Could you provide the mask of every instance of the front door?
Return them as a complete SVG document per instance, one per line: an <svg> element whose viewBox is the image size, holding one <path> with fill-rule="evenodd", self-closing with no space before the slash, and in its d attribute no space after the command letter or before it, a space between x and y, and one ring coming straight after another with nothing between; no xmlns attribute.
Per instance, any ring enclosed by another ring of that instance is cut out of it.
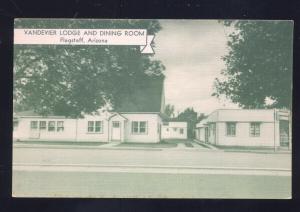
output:
<svg viewBox="0 0 300 212"><path fill-rule="evenodd" d="M209 135L208 136L209 132L209 128L207 127L205 127L205 143L208 143L208 139Z"/></svg>
<svg viewBox="0 0 300 212"><path fill-rule="evenodd" d="M112 124L112 140L121 140L121 126L120 121L113 121Z"/></svg>
<svg viewBox="0 0 300 212"><path fill-rule="evenodd" d="M283 147L289 147L289 121L285 120L280 120L279 124L280 132L280 146Z"/></svg>

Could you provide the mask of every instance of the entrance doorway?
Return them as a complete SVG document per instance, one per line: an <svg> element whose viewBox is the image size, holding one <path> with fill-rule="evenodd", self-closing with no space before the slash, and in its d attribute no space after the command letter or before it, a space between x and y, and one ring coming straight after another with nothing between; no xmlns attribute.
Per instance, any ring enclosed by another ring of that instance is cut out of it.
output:
<svg viewBox="0 0 300 212"><path fill-rule="evenodd" d="M280 135L280 146L283 147L289 147L289 121L285 120L281 120L279 121Z"/></svg>
<svg viewBox="0 0 300 212"><path fill-rule="evenodd" d="M112 124L112 140L116 140L120 141L121 139L121 126L120 121L113 121Z"/></svg>

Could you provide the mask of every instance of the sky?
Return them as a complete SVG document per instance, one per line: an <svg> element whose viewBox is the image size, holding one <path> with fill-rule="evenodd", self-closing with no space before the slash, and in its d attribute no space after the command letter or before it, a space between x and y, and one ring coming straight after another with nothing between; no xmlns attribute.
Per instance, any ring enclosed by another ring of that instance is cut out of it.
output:
<svg viewBox="0 0 300 212"><path fill-rule="evenodd" d="M238 108L238 106L225 99L220 100L210 95L213 93L213 83L216 77L220 77L220 71L226 67L221 58L228 50L226 45L227 39L230 29L227 29L215 20L160 20L162 30L155 35L155 59L160 59L166 68L164 73L166 77L164 85L165 87L165 98L166 104L171 104L175 106L175 113L181 112L188 107L193 107L196 112L208 114L212 112L216 109L225 108Z"/></svg>

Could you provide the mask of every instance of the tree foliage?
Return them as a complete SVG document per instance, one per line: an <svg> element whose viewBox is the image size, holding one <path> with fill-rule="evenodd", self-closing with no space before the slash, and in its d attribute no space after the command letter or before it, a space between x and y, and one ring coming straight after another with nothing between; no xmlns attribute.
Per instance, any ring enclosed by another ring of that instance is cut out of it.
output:
<svg viewBox="0 0 300 212"><path fill-rule="evenodd" d="M167 104L164 109L164 114L169 118L173 118L175 114L174 113L175 110L174 105L168 104Z"/></svg>
<svg viewBox="0 0 300 212"><path fill-rule="evenodd" d="M188 138L194 138L194 132L196 125L196 124L198 121L197 112L195 112L193 108L187 108L177 116L177 120L187 122L187 132Z"/></svg>
<svg viewBox="0 0 300 212"><path fill-rule="evenodd" d="M109 46L87 46L65 45L14 45L14 106L16 110L21 109L32 109L41 114L48 115L46 114L55 113L61 115L78 117L82 113L91 113L104 106L109 105L114 106L120 104L125 93L133 89L137 81L147 77L152 77L154 80L163 78L164 65L159 61L153 59L151 55L144 55L140 53L139 47ZM15 24L15 28L84 28L88 29L99 28L108 28L147 29L149 34L156 34L161 28L158 21L152 20L62 20L64 19L50 20L16 19Z"/></svg>
<svg viewBox="0 0 300 212"><path fill-rule="evenodd" d="M221 71L222 77L216 79L215 84L215 91L214 95L218 97L224 95L235 103L245 108L262 108L269 107L290 108L291 104L292 84L292 52L293 24L289 21L224 21L223 25L233 27L234 31L229 36L227 44L230 52L222 58L225 61L226 69ZM266 99L272 100L270 102L266 102Z"/></svg>

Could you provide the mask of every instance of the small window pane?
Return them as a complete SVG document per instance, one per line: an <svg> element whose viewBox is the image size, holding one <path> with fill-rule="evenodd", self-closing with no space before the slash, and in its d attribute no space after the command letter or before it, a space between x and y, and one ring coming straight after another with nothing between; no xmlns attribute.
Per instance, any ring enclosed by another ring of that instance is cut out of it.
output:
<svg viewBox="0 0 300 212"><path fill-rule="evenodd" d="M31 121L31 126L30 124L31 128L32 129L37 129L38 127L38 122L36 121Z"/></svg>
<svg viewBox="0 0 300 212"><path fill-rule="evenodd" d="M260 136L260 123L250 123L250 136L256 137Z"/></svg>
<svg viewBox="0 0 300 212"><path fill-rule="evenodd" d="M133 121L132 124L132 133L138 133L139 132L138 127L139 123L135 121Z"/></svg>
<svg viewBox="0 0 300 212"><path fill-rule="evenodd" d="M96 121L95 124L95 132L101 132L102 130L102 122L100 121Z"/></svg>
<svg viewBox="0 0 300 212"><path fill-rule="evenodd" d="M18 127L19 122L17 121L13 121L13 128L15 129L19 128Z"/></svg>
<svg viewBox="0 0 300 212"><path fill-rule="evenodd" d="M49 121L48 124L48 131L55 131L55 121Z"/></svg>
<svg viewBox="0 0 300 212"><path fill-rule="evenodd" d="M48 122L44 121L40 121L39 123L40 127L39 125L40 129L41 130L46 130L46 123Z"/></svg>
<svg viewBox="0 0 300 212"><path fill-rule="evenodd" d="M64 131L64 122L62 121L58 121L57 124L57 130L58 132L63 131Z"/></svg>
<svg viewBox="0 0 300 212"><path fill-rule="evenodd" d="M227 131L227 135L230 136L235 136L236 134L236 123L234 123L228 122L230 123L226 123Z"/></svg>
<svg viewBox="0 0 300 212"><path fill-rule="evenodd" d="M144 122L140 122L140 133L146 133L146 128L147 126L146 122L142 121Z"/></svg>
<svg viewBox="0 0 300 212"><path fill-rule="evenodd" d="M180 134L183 134L184 133L184 129L181 128L180 130Z"/></svg>
<svg viewBox="0 0 300 212"><path fill-rule="evenodd" d="M94 121L88 121L88 132L94 132Z"/></svg>
<svg viewBox="0 0 300 212"><path fill-rule="evenodd" d="M113 124L114 129L115 128L119 128L120 126L119 127L120 123L118 121L114 121Z"/></svg>

